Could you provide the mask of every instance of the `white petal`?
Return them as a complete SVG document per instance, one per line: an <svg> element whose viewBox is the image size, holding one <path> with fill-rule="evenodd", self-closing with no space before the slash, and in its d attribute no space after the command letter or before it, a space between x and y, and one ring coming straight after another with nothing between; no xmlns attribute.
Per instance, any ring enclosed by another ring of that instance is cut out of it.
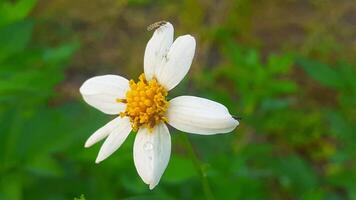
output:
<svg viewBox="0 0 356 200"><path fill-rule="evenodd" d="M158 66L155 72L155 75L159 82L161 84L168 90L170 90L176 86L185 76L189 70L194 56L196 43L194 37L189 35L185 35L177 38L172 45L167 55L162 61L161 65Z"/></svg>
<svg viewBox="0 0 356 200"><path fill-rule="evenodd" d="M145 51L144 58L144 69L145 75L148 80L152 79L154 75L155 68L160 64L163 58L168 52L169 49L173 42L174 29L172 25L168 21L167 23L163 25L156 29L153 35L147 44Z"/></svg>
<svg viewBox="0 0 356 200"><path fill-rule="evenodd" d="M221 133L226 133L230 132L235 129L239 122L232 117L229 112L225 106L221 104L207 99L191 96L181 96L173 99L169 102L169 107L167 113L168 123L175 128L184 132L206 135Z"/></svg>
<svg viewBox="0 0 356 200"><path fill-rule="evenodd" d="M120 147L127 137L131 131L132 129L129 119L130 118L125 117L123 118L119 118L119 120L118 124L112 131L103 144L100 150L96 160L96 164L102 161L108 157L113 153Z"/></svg>
<svg viewBox="0 0 356 200"><path fill-rule="evenodd" d="M142 179L146 184L149 184L149 188L152 189L157 185L162 175L168 164L170 156L171 150L171 140L168 128L163 122L154 128L151 133L147 128L140 128L135 139L134 146L134 162L138 173Z"/></svg>
<svg viewBox="0 0 356 200"><path fill-rule="evenodd" d="M80 92L87 103L92 106L105 113L110 114L118 114L125 110L126 105L122 103L119 103L115 100L118 98L125 98L126 92L129 88L129 84L128 80L120 76L114 75L105 75L101 76L98 76L91 78L84 82L80 88Z"/></svg>
<svg viewBox="0 0 356 200"><path fill-rule="evenodd" d="M86 149L87 148L90 147L96 143L107 137L116 127L120 125L121 119L121 117L117 117L108 123L104 126L99 129L90 136L87 140L85 144Z"/></svg>

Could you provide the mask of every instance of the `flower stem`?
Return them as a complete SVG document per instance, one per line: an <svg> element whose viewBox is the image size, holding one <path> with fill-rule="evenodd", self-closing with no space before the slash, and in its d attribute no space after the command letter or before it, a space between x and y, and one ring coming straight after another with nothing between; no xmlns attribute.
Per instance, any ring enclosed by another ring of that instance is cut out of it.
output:
<svg viewBox="0 0 356 200"><path fill-rule="evenodd" d="M193 145L190 140L186 134L182 134L182 136L184 143L187 148L189 156L192 158L194 165L200 177L200 179L203 189L204 194L206 199L209 200L214 200L214 197L210 187L206 172L205 171L194 149Z"/></svg>

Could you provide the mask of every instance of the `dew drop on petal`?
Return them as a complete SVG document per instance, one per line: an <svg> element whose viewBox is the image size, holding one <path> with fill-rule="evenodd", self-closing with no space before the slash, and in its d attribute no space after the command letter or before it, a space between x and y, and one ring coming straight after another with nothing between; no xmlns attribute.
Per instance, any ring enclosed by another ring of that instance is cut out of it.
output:
<svg viewBox="0 0 356 200"><path fill-rule="evenodd" d="M143 147L145 151L149 151L153 149L153 144L150 142L146 142Z"/></svg>

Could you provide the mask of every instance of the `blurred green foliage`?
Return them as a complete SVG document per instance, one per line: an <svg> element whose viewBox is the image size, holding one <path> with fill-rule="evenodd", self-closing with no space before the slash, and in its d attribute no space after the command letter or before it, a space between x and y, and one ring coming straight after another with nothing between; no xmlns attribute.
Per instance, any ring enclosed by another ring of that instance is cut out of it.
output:
<svg viewBox="0 0 356 200"><path fill-rule="evenodd" d="M356 103L355 61L344 54L347 47L340 47L331 33L323 31L334 24L315 23L309 30L311 36L304 39L301 48L293 46L293 42L277 51L265 51L263 42L270 43L252 34L253 18L264 20L253 9L261 9L257 1L226 1L213 7L214 1L204 2L189 0L175 2L142 0L109 1L104 5L98 2L82 7L84 1L55 1L51 4L45 1L19 0L0 2L0 200L33 199L215 199L274 199L327 200L356 199L355 135ZM140 179L134 167L132 153L133 133L114 156L97 166L94 161L100 145L85 150L83 144L90 134L110 120L107 116L84 104L78 93L79 86L88 77L102 73L119 73L136 75L142 72L142 54L150 33L134 41L128 38L121 30L110 30L118 23L127 30L129 36L144 29L142 24L152 22L157 17L175 18L177 33L190 32L198 39L197 57L190 73L191 80L186 79L173 93L172 97L186 93L219 101L228 107L231 113L242 117L239 127L231 134L208 136L190 135L188 140L179 132L172 130L172 153L169 165L159 185L151 192ZM323 12L331 8L313 0L312 5ZM123 40L115 45L106 32L111 32ZM156 10L156 5L163 8L151 18L146 20L146 14ZM119 68L101 60L123 61ZM277 5L276 1L266 1L263 6ZM211 17L211 9L222 9ZM92 25L105 32L91 30ZM97 13L87 14L92 7ZM133 56L124 53L142 52ZM126 57L121 60L115 60L119 56ZM104 6L103 11L97 5ZM69 13L62 13L63 8Z"/></svg>

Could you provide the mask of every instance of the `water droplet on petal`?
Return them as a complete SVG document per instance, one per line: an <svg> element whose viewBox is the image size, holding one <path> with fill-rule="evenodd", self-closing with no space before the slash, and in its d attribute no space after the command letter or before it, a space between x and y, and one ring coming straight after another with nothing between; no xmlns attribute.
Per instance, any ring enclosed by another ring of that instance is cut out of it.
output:
<svg viewBox="0 0 356 200"><path fill-rule="evenodd" d="M153 144L150 142L146 142L143 147L145 151L149 151L153 149Z"/></svg>

